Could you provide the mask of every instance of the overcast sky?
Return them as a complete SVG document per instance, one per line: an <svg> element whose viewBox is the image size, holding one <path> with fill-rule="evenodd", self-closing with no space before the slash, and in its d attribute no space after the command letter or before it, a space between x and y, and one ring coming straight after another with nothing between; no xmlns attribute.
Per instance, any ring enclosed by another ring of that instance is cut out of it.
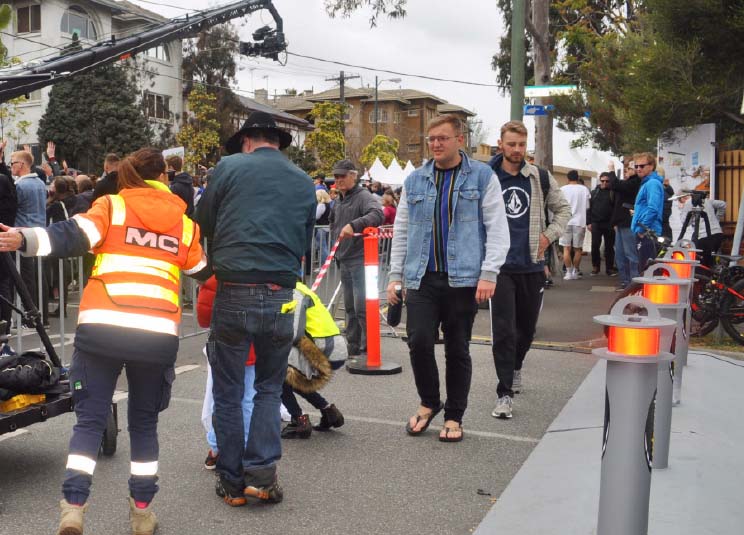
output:
<svg viewBox="0 0 744 535"><path fill-rule="evenodd" d="M408 0L408 15L402 20L380 19L376 28L369 28L369 10L360 10L348 19L332 19L326 14L322 0L274 0L274 4L282 18L290 52L371 68L346 67L288 55L286 67L265 59L240 58L239 89L249 92L257 88L268 88L270 94L282 94L288 88L321 91L338 85L326 78L337 77L340 70L362 78L347 81L349 87L374 86L375 74L381 79L402 78L402 83L381 82L380 89L404 88L425 91L475 112L489 131L488 142L496 144L500 126L509 119L510 107L508 98L501 95L497 87L482 87L456 83L432 81L411 76L401 76L373 70L380 69L464 81L495 85L495 72L491 70L490 63L503 31L500 15L493 0ZM185 10L204 9L205 0L153 0L149 2L130 0L145 8L168 17L184 15ZM250 40L253 30L272 21L270 13L263 11L237 21L242 40ZM208 1L209 6L230 4L228 0ZM156 4L162 3L185 8L181 9Z"/></svg>

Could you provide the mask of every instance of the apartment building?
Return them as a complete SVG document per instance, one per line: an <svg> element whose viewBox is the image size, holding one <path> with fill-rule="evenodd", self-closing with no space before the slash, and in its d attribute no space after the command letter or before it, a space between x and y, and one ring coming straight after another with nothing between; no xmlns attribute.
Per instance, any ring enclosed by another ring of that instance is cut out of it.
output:
<svg viewBox="0 0 744 535"><path fill-rule="evenodd" d="M8 2L13 10L13 20L10 27L5 29L2 38L3 45L8 49L7 58L16 58L24 64L31 64L58 55L61 49L70 44L75 33L84 46L116 37L120 38L140 33L167 20L161 16L124 0L16 0ZM134 60L128 60L130 66L138 73L142 104L156 134L169 127L174 133L178 127L176 119L183 112L182 83L182 47L180 39L151 49ZM2 126L3 134L9 139L11 146L27 144L31 145L38 159L40 152L37 136L38 124L47 106L51 86L30 93L28 101L18 105L15 119ZM19 132L16 124L27 120L26 133ZM146 74L144 70L150 71L153 75Z"/></svg>
<svg viewBox="0 0 744 535"><path fill-rule="evenodd" d="M413 89L396 89L392 90L378 90L377 133L400 140L398 159L404 162L410 159L417 167L425 159L431 158L424 138L426 134L426 125L435 116L448 113L454 114L464 121L476 114L458 105L452 104L437 96ZM348 111L345 129L348 156L357 163L364 148L375 136L375 88L361 88L345 87L344 96ZM315 103L326 102L338 102L340 97L339 87L319 93L307 91L299 95L286 95L277 97L274 102L274 106L288 113L310 121L310 113ZM469 132L466 132L465 147L470 147Z"/></svg>

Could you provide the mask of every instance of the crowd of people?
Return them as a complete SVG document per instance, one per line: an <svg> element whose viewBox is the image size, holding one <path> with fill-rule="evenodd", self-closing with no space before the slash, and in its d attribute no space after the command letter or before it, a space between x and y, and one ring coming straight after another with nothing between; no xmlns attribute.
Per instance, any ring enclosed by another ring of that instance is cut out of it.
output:
<svg viewBox="0 0 744 535"><path fill-rule="evenodd" d="M293 140L268 114L255 111L225 145L226 156L197 179L184 172L182 159L147 147L127 156L106 155L101 178L73 171L56 161L54 143L47 144L45 165L36 167L30 150L15 151L0 164L0 253L20 251L21 274L29 289L36 289L36 256L56 259L89 254L89 277L82 296L69 375L77 419L69 446L58 535L81 535L98 451L118 376L125 371L129 384L129 428L131 444L130 512L133 534L150 535L158 525L151 504L158 489L158 414L168 407L178 347L181 274L199 281L199 321L210 329L204 352L208 361L208 380L202 417L209 451L204 466L216 472L216 494L232 507L254 500L277 504L284 497L277 473L283 439L308 438L313 430L327 431L344 425L343 413L318 392L324 378L345 361L366 360L367 335L362 230L393 224L387 301L393 305L405 301L407 341L419 404L404 427L409 436L421 436L441 411L445 421L437 440L446 443L461 442L473 371L469 346L478 304L490 302L493 359L496 376L494 418L512 419L515 395L523 389L522 367L534 337L549 268L558 245L562 248L566 280L578 279L585 230L592 232L592 274L600 273L602 241L607 275L619 273L621 286L627 285L653 253L650 232L662 234L665 193L653 154L639 153L621 179L611 170L601 174L596 189L590 192L572 170L562 189L550 172L528 162L526 126L513 120L501 127L498 154L487 164L474 160L462 149L465 125L454 115L437 116L428 124L426 140L433 158L411 173L397 191L375 183L361 185L358 167L346 158L332 165L333 181L320 174L312 180L281 153ZM345 313L345 338L322 303L301 281L302 263L315 239L324 260L328 244L341 240L335 258L340 272ZM54 270L43 270L42 293L65 293L68 280L56 280ZM443 389L434 351L441 326L444 345L445 384ZM295 396L300 395L322 414L314 427ZM14 290L2 273L0 291L12 301ZM46 318L46 297L33 296ZM282 429L281 406L289 411L289 423ZM282 188L281 203L267 183ZM1 318L10 320L10 310L3 306ZM208 240L209 256L201 247Z"/></svg>

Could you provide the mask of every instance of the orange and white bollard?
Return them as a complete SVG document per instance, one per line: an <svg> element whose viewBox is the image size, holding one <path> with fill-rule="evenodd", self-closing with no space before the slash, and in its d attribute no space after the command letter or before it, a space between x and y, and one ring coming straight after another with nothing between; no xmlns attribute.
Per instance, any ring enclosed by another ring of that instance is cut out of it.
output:
<svg viewBox="0 0 744 535"><path fill-rule="evenodd" d="M379 275L378 229L370 226L363 231L365 275L366 326L367 334L367 357L366 362L347 363L346 368L351 374L374 375L389 375L401 373L402 368L399 364L387 362L383 363L381 359L379 301L378 279Z"/></svg>

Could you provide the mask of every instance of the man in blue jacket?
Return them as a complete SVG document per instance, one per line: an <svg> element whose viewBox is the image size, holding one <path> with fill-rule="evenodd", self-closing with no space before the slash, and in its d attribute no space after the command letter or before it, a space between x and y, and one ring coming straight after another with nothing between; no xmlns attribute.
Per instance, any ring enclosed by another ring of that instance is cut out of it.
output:
<svg viewBox="0 0 744 535"><path fill-rule="evenodd" d="M409 175L404 182L395 222L387 296L389 304L397 304L396 285L406 287L407 330L411 364L420 401L419 407L406 426L409 436L422 435L436 415L443 409L445 422L438 439L443 442L457 442L463 439L462 418L466 408L471 381L472 367L469 345L477 304L493 297L500 270L509 249L509 231L500 184L489 167L468 157L460 148L464 140L462 122L452 114L435 117L429 124L426 139L433 158ZM439 374L435 358L435 334L441 321L443 325L445 351L446 403L441 402Z"/></svg>
<svg viewBox="0 0 744 535"><path fill-rule="evenodd" d="M656 173L656 160L653 154L647 153L639 153L634 156L636 174L641 178L641 186L635 201L633 217L631 223L631 228L637 238L638 256L638 265L641 273L646 269L648 260L656 257L655 241L647 234L647 229L651 229L658 236L662 236L662 228L664 201L665 197L662 177Z"/></svg>

